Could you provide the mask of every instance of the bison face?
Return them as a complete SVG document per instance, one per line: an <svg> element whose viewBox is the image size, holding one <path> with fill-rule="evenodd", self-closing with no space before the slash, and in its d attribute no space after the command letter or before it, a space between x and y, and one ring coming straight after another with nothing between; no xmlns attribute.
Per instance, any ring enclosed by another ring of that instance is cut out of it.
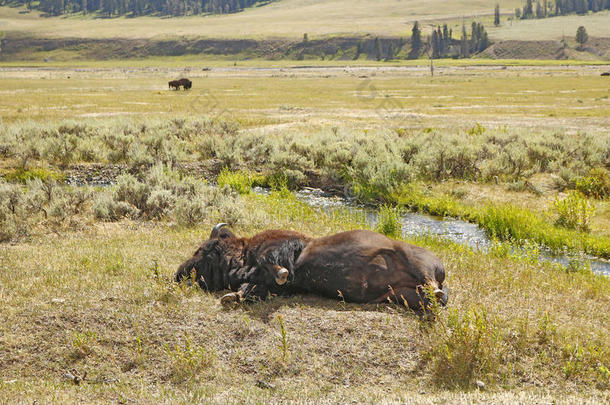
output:
<svg viewBox="0 0 610 405"><path fill-rule="evenodd" d="M179 266L178 270L175 276L175 280L179 282L183 280L195 280L202 289L213 291L225 289L228 287L229 273L238 263L239 249L232 242L236 241L235 235L228 229L221 227L227 224L218 224L212 231L209 239L202 244L193 255L192 257Z"/></svg>
<svg viewBox="0 0 610 405"><path fill-rule="evenodd" d="M221 258L218 249L218 240L206 240L197 250L192 257L180 265L174 279L178 282L186 280L190 283L196 281L202 289L209 290L213 290L213 286L208 284L213 278L214 271L220 268L221 262Z"/></svg>
<svg viewBox="0 0 610 405"><path fill-rule="evenodd" d="M412 307L419 307L418 310L422 310L425 312L434 305L434 302L442 306L446 306L449 298L449 288L444 284L446 273L444 268L440 262L435 265L433 269L427 269L428 271L421 275L425 281L416 287L417 303L416 305L408 305Z"/></svg>

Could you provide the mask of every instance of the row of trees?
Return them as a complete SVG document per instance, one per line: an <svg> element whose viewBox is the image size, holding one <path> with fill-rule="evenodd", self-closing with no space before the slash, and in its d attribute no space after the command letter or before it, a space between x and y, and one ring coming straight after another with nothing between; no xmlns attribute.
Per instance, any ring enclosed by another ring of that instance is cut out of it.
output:
<svg viewBox="0 0 610 405"><path fill-rule="evenodd" d="M15 2L24 5L29 9L35 8L52 15L59 15L73 13L99 13L108 17L128 15L134 16L153 15L165 15L178 16L199 14L203 13L222 14L238 12L257 3L262 0L40 0L38 5L34 5L31 0L18 0Z"/></svg>
<svg viewBox="0 0 610 405"><path fill-rule="evenodd" d="M428 40L428 48L429 56L433 59L445 57L456 57L465 58L482 51L488 47L490 43L487 32L481 23L473 22L471 26L471 33L468 37L466 26L462 25L462 32L460 40L454 39L452 30L445 23L442 27L438 26L432 33ZM424 49L421 32L417 21L412 28L411 51L408 56L411 60L419 57Z"/></svg>
<svg viewBox="0 0 610 405"><path fill-rule="evenodd" d="M543 0L541 1L527 0L523 8L517 8L515 11L516 18L521 19L546 18L552 16L565 15L577 13L578 14L586 14L590 11L595 12L606 10L610 10L610 0ZM496 10L500 7L496 5Z"/></svg>

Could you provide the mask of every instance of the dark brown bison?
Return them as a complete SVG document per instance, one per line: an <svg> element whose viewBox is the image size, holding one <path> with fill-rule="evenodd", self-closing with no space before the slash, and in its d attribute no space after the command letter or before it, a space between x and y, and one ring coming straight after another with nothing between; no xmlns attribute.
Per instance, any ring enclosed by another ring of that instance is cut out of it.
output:
<svg viewBox="0 0 610 405"><path fill-rule="evenodd" d="M175 90L179 90L181 86L185 91L191 88L192 86L192 81L188 79L184 78L182 78L178 80L173 80L168 82L169 88L174 88Z"/></svg>
<svg viewBox="0 0 610 405"><path fill-rule="evenodd" d="M403 303L418 311L429 306L433 295L444 306L448 301L448 289L444 286L445 270L439 259L426 249L391 239L374 232L363 230L349 231L322 238L312 239L296 232L279 230L261 232L250 239L237 237L220 223L214 229L209 238L195 253L193 257L181 265L176 275L176 280L194 277L202 288L213 291L229 288L236 292L225 295L222 299L223 304L244 299L266 298L268 294L288 294L306 292L358 303L379 303L389 301Z"/></svg>
<svg viewBox="0 0 610 405"><path fill-rule="evenodd" d="M194 279L204 290L215 291L229 289L237 292L237 295L228 295L224 298L223 303L241 299L264 299L270 294L280 294L288 292L278 288L287 282L289 273L303 248L310 239L304 235L296 232L281 230L270 230L255 235L251 238L238 238L221 223L214 227L208 240L201 245L194 255L180 266L175 276L176 281L187 279Z"/></svg>
<svg viewBox="0 0 610 405"><path fill-rule="evenodd" d="M610 76L610 72L604 72L600 74L602 75L600 76Z"/></svg>

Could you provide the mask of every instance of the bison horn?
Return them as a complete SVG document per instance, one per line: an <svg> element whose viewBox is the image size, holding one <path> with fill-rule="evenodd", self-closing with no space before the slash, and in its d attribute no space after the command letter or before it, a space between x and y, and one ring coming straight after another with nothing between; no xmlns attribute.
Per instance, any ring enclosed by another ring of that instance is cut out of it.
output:
<svg viewBox="0 0 610 405"><path fill-rule="evenodd" d="M218 235L219 230L224 226L229 225L226 223L220 223L216 225L211 232L210 237L210 239L217 237Z"/></svg>
<svg viewBox="0 0 610 405"><path fill-rule="evenodd" d="M235 303L239 303L241 301L241 297L239 293L232 292L232 293L225 294L220 300L221 305L225 307L229 306Z"/></svg>
<svg viewBox="0 0 610 405"><path fill-rule="evenodd" d="M435 291L433 292L437 299L442 300L444 297L444 292L442 290L437 288L437 289L433 290Z"/></svg>
<svg viewBox="0 0 610 405"><path fill-rule="evenodd" d="M280 285L284 285L287 281L289 273L289 272L287 269L283 268L278 271L276 276L275 279L277 284Z"/></svg>

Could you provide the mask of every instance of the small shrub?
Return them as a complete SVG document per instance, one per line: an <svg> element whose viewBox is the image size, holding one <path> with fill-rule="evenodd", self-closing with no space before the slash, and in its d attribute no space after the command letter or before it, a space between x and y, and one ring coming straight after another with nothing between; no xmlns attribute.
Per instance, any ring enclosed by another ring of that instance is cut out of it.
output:
<svg viewBox="0 0 610 405"><path fill-rule="evenodd" d="M115 191L116 200L126 202L134 206L140 210L146 210L146 203L149 197L152 188L149 185L139 181L131 175L126 174L118 177L117 180Z"/></svg>
<svg viewBox="0 0 610 405"><path fill-rule="evenodd" d="M553 206L554 210L558 217L555 222L556 226L561 226L570 229L577 229L584 232L588 232L590 229L590 219L594 212L594 206L588 201L584 195L577 191L573 191L569 193L567 198L560 200L556 196Z"/></svg>
<svg viewBox="0 0 610 405"><path fill-rule="evenodd" d="M468 135L473 136L483 135L483 133L487 130L481 124L477 122L475 125L466 131Z"/></svg>
<svg viewBox="0 0 610 405"><path fill-rule="evenodd" d="M116 201L111 194L105 193L101 193L96 199L93 206L94 217L99 220L106 221L117 221L123 218L136 218L140 212L136 207L124 201Z"/></svg>
<svg viewBox="0 0 610 405"><path fill-rule="evenodd" d="M150 194L146 202L146 212L149 218L154 219L159 219L165 216L169 213L175 202L175 197L170 190L162 189L154 189Z"/></svg>
<svg viewBox="0 0 610 405"><path fill-rule="evenodd" d="M0 182L0 242L7 242L28 235L30 230L30 218L25 206L25 194L21 186Z"/></svg>
<svg viewBox="0 0 610 405"><path fill-rule="evenodd" d="M275 172L265 177L265 183L270 187L272 191L283 191L290 192L288 191L296 189L296 184L293 183L284 172Z"/></svg>
<svg viewBox="0 0 610 405"><path fill-rule="evenodd" d="M76 160L76 151L79 145L79 139L74 135L68 135L61 137L48 139L42 156L48 161L58 164L62 166L66 166Z"/></svg>
<svg viewBox="0 0 610 405"><path fill-rule="evenodd" d="M172 213L177 223L182 226L192 227L202 222L206 219L206 207L204 202L198 198L188 198L182 197L177 200Z"/></svg>
<svg viewBox="0 0 610 405"><path fill-rule="evenodd" d="M589 175L584 177L579 177L575 179L575 189L586 196L600 199L604 199L610 196L610 173L604 168L596 168L590 170Z"/></svg>

